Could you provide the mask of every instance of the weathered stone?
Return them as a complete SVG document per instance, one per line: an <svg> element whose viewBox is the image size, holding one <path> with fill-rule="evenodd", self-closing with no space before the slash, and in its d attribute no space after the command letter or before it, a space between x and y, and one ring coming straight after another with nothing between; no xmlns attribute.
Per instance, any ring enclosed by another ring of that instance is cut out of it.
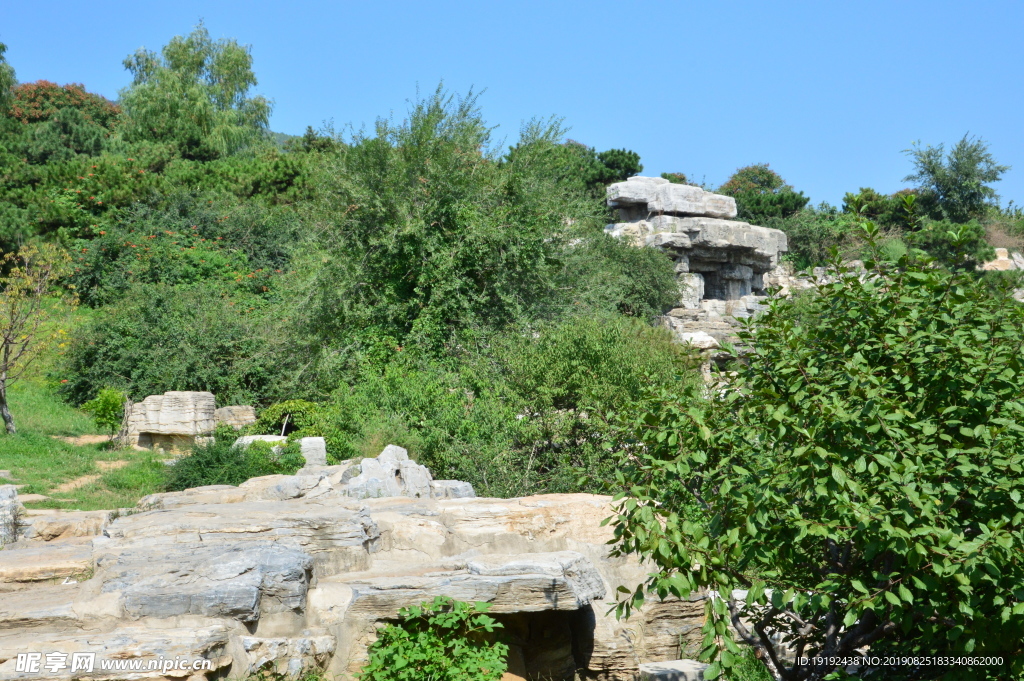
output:
<svg viewBox="0 0 1024 681"><path fill-rule="evenodd" d="M25 511L18 498L17 486L11 485L0 485L0 547L16 541L18 537L18 526L20 517Z"/></svg>
<svg viewBox="0 0 1024 681"><path fill-rule="evenodd" d="M439 499L449 499L472 498L476 496L475 492L471 484L467 482L454 480L434 480L429 483L431 497Z"/></svg>
<svg viewBox="0 0 1024 681"><path fill-rule="evenodd" d="M299 439L301 452L306 462L306 465L315 466L325 466L327 463L327 455L326 442L323 437L307 437Z"/></svg>
<svg viewBox="0 0 1024 681"><path fill-rule="evenodd" d="M79 537L90 537L100 535L111 516L112 511L71 511L49 510L28 510L23 513L19 526L19 539L26 540L52 541Z"/></svg>
<svg viewBox="0 0 1024 681"><path fill-rule="evenodd" d="M1008 271L1020 269L1017 260L1024 261L1018 252L1013 255L1017 257L1011 257L1007 249L1003 248L996 248L995 251L996 258L980 265L979 269L986 271Z"/></svg>
<svg viewBox="0 0 1024 681"><path fill-rule="evenodd" d="M214 416L217 425L228 425L238 429L256 423L257 419L255 409L251 406L235 406L218 407L215 411Z"/></svg>
<svg viewBox="0 0 1024 681"><path fill-rule="evenodd" d="M215 672L231 664L231 657L226 654L231 629L220 623L211 624L173 628L152 628L145 626L129 626L102 633L77 631L42 634L37 631L0 633L0 681L24 681L28 679L106 679L117 678L170 679L205 678L205 673L191 670L150 668L151 663L179 660L206 662L206 673ZM65 654L63 668L41 669L39 673L16 672L17 654L35 652ZM95 654L93 670L78 669L72 673L71 656L75 653ZM133 671L132 664L138 664L141 671Z"/></svg>
<svg viewBox="0 0 1024 681"><path fill-rule="evenodd" d="M693 660L675 660L673 661L649 663L640 665L639 670L639 681L704 681L704 671L710 665Z"/></svg>
<svg viewBox="0 0 1024 681"><path fill-rule="evenodd" d="M737 212L734 198L711 193L695 186L671 183L661 178L635 176L625 181L608 185L606 192L609 206L619 207L626 221L632 221L637 217L645 217L649 214L701 215L726 218L736 217Z"/></svg>
<svg viewBox="0 0 1024 681"><path fill-rule="evenodd" d="M170 391L160 395L152 395L132 405L127 421L127 444L151 448L178 448L193 444L196 437L205 435L215 430L215 398L211 392Z"/></svg>
<svg viewBox="0 0 1024 681"><path fill-rule="evenodd" d="M405 496L415 498L430 498L432 494L431 485L432 477L428 469L410 460L405 449L389 444L377 458L364 458L358 465L358 473L349 477L350 473L356 473L355 466L344 474L339 490L341 494L360 499Z"/></svg>
<svg viewBox="0 0 1024 681"><path fill-rule="evenodd" d="M85 574L93 568L93 554L91 546L85 543L79 544L62 542L50 545L33 543L21 548L18 542L0 551L0 583L17 583L40 582Z"/></svg>
<svg viewBox="0 0 1024 681"><path fill-rule="evenodd" d="M305 631L301 637L283 637L265 638L246 636L240 638L240 643L250 659L243 676L253 675L258 671L296 678L311 668L319 669L327 665L336 648L336 639L325 630Z"/></svg>
<svg viewBox="0 0 1024 681"><path fill-rule="evenodd" d="M641 584L650 568L630 557L609 558L610 529L599 522L612 513L610 498L581 494L546 495L516 499L473 499L471 486L455 481L436 481L401 448L389 447L379 457L329 466L305 466L298 475L255 478L238 487L214 486L145 497L134 511L112 517L93 538L58 529L59 517L47 522L52 540L43 542L43 524L36 529L38 541L19 540L0 553L0 681L9 677L15 655L32 650L96 652L99 658L150 660L159 655L209 659L215 677L242 678L260 668L294 677L314 666L333 677L350 681L366 660L366 648L381 623L392 620L399 609L442 595L489 602L511 637L510 671L521 678L569 678L578 668L582 678L633 681L640 663L686 654L699 643L703 614L703 598L649 604L622 623L606 614L614 605L615 586ZM389 472L402 496L351 498L351 482L369 473ZM174 670L105 674L119 678L185 679L193 674ZM70 678L64 672L37 678ZM419 499L406 495L420 489Z"/></svg>

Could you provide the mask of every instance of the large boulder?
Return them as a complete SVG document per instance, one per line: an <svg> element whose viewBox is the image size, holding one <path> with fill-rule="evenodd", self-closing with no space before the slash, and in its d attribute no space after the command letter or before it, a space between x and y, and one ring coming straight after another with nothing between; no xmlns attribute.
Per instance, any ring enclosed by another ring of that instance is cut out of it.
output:
<svg viewBox="0 0 1024 681"><path fill-rule="evenodd" d="M194 443L197 437L206 436L216 428L216 408L214 395L209 392L181 391L170 391L160 395L147 396L142 402L132 404L127 419L127 438L129 444L150 448L160 447L169 449L186 447Z"/></svg>
<svg viewBox="0 0 1024 681"><path fill-rule="evenodd" d="M235 405L218 408L214 411L216 425L229 425L237 430L243 427L256 423L257 419L255 409L251 406L242 406Z"/></svg>
<svg viewBox="0 0 1024 681"><path fill-rule="evenodd" d="M733 218L738 214L734 198L712 193L695 186L672 183L663 178L635 176L624 181L609 185L606 190L608 206L619 208L624 221L628 221L654 214L662 214L707 216L723 218Z"/></svg>

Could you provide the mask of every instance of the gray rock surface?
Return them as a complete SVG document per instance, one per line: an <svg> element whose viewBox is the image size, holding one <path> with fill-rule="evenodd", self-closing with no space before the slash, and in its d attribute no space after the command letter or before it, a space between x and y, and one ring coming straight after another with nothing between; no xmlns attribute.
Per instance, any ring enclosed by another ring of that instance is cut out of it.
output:
<svg viewBox="0 0 1024 681"><path fill-rule="evenodd" d="M251 406L244 406L235 405L217 408L214 413L216 425L229 425L237 429L256 423L257 419L255 409Z"/></svg>
<svg viewBox="0 0 1024 681"><path fill-rule="evenodd" d="M394 619L399 609L444 594L460 599L488 602L510 636L510 668L519 678L571 678L578 668L583 678L633 681L641 663L678 657L680 648L696 652L703 620L703 596L651 604L625 622L608 615L617 585L641 583L650 569L632 558L609 558L610 528L600 524L611 513L610 498L583 494L560 494L511 499L475 499L470 485L456 481L436 481L401 448L389 447L377 457L330 466L306 466L296 475L255 478L237 487L220 485L149 496L129 511L37 515L34 523L19 523L19 538L0 552L0 681L27 678L15 670L17 654L26 652L95 653L98 660L127 660L145 664L160 657L197 660L207 668L109 672L42 671L31 679L110 678L165 679L243 678L261 668L293 678L314 667L341 681L353 679L380 624ZM400 495L358 497L371 487Z"/></svg>
<svg viewBox="0 0 1024 681"><path fill-rule="evenodd" d="M640 665L639 681L704 681L704 671L710 665L693 660L675 660L673 661L650 663Z"/></svg>
<svg viewBox="0 0 1024 681"><path fill-rule="evenodd" d="M18 500L17 488L13 485L0 485L0 547L6 544L14 542L17 538L18 521L24 510Z"/></svg>
<svg viewBox="0 0 1024 681"><path fill-rule="evenodd" d="M327 462L327 451L325 439L322 437L306 437L300 439L300 447L307 466L326 466Z"/></svg>
<svg viewBox="0 0 1024 681"><path fill-rule="evenodd" d="M624 221L632 221L638 217L656 214L694 215L727 218L735 217L737 213L735 198L711 193L695 186L671 183L663 178L635 176L609 186L606 191L609 206L619 208Z"/></svg>
<svg viewBox="0 0 1024 681"><path fill-rule="evenodd" d="M127 419L127 436L128 444L151 448L155 447L176 448L192 444L196 437L205 435L213 431L216 427L214 394L207 392L171 391L163 394L147 396L142 402L133 404Z"/></svg>

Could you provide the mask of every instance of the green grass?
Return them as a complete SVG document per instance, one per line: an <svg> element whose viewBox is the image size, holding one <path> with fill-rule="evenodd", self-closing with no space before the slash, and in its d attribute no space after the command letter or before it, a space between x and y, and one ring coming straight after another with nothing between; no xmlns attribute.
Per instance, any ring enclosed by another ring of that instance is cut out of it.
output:
<svg viewBox="0 0 1024 681"><path fill-rule="evenodd" d="M0 434L0 469L10 470L18 485L25 485L18 494L36 493L50 496L48 500L25 503L26 508L46 508L88 510L109 509L134 506L138 499L161 489L165 475L164 466L154 454L129 450L113 450L108 444L74 445L55 439L55 435L68 437L98 433L89 415L60 402L42 382L25 380L13 385L9 392L10 404L19 432L14 435ZM99 479L64 493L52 491L61 484L88 475L101 475ZM97 466L96 461L124 461L131 461L125 468L103 471Z"/></svg>

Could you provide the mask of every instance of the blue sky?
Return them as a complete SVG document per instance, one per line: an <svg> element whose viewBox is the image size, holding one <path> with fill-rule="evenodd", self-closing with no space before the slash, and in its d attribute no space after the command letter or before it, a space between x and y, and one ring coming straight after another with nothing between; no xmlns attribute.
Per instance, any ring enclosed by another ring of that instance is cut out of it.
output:
<svg viewBox="0 0 1024 681"><path fill-rule="evenodd" d="M888 193L900 189L912 166L902 151L914 142L951 144L968 132L986 139L998 161L1014 167L996 187L1003 199L1024 203L1024 87L1024 2L1016 1L721 2L591 1L585 2L343 2L115 1L111 0L26 2L0 2L0 35L20 81L82 82L90 90L114 99L129 78L120 61L142 45L154 50L203 19L214 38L229 37L252 46L259 91L275 101L271 128L294 135L333 119L336 126L371 124L378 115L402 116L417 90L429 92L443 79L450 90L487 89L479 103L498 136L513 142L523 121L558 114L571 128L570 137L597 148L625 147L640 152L646 175L675 170L717 186L739 166L765 161L814 201L841 202L843 193L867 185Z"/></svg>

